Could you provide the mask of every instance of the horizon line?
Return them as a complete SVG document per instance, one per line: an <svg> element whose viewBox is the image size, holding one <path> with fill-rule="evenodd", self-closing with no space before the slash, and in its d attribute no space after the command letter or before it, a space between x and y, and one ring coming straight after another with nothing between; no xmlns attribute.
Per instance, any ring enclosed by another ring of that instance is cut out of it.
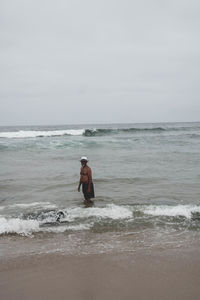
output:
<svg viewBox="0 0 200 300"><path fill-rule="evenodd" d="M152 122L110 122L112 123L106 122L88 123L73 123L65 124L67 123L57 124L24 124L6 125L0 125L0 127L22 127L29 126L27 127L45 126L51 126L49 127L58 126L75 126L100 125L108 125L125 124L154 124L179 123L200 123L200 121L165 121L159 122L156 121Z"/></svg>

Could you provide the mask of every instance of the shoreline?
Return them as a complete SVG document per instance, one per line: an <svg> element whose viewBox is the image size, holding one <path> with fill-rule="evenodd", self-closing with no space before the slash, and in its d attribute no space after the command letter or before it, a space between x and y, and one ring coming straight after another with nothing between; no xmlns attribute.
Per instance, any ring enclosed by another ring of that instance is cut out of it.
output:
<svg viewBox="0 0 200 300"><path fill-rule="evenodd" d="M91 299L120 299L139 299L144 300L148 299L179 300L189 299L194 300L198 299L200 288L199 282L200 274L200 251L198 247L192 248L184 249L155 249L146 251L126 252L105 254L75 255L53 254L37 254L10 259L0 260L0 287L2 299L28 300L37 299L45 300L62 299L78 300Z"/></svg>

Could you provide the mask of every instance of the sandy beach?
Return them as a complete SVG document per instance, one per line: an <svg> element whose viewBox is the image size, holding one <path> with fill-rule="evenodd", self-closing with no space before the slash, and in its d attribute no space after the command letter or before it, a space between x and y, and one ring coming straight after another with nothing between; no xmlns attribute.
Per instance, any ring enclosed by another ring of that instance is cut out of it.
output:
<svg viewBox="0 0 200 300"><path fill-rule="evenodd" d="M189 299L198 299L200 290L200 251L197 249L172 249L167 251L158 249L153 251L140 251L129 253L124 252L122 253L74 256L57 254L41 255L36 255L0 261L0 287L2 300L25 300L39 299L43 300L64 299L76 300L83 299L127 299L153 299L180 300Z"/></svg>

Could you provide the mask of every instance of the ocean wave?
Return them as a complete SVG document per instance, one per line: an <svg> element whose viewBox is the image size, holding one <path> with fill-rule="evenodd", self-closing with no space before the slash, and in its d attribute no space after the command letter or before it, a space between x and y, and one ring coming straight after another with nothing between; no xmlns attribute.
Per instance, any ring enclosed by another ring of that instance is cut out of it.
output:
<svg viewBox="0 0 200 300"><path fill-rule="evenodd" d="M93 228L98 231L102 229L109 230L109 228L113 230L117 230L121 227L122 228L128 224L133 227L144 224L149 224L151 226L158 221L162 221L162 224L166 224L168 226L189 226L197 222L194 228L199 229L200 213L200 206L196 205L178 205L174 206L164 205L122 205L108 204L104 207L91 207L87 208L81 207L73 207L62 210L63 214L58 221L58 210L44 211L35 212L22 215L15 218L11 217L0 216L0 235L4 234L13 234L28 235L40 232L45 233L62 233L68 231L89 230Z"/></svg>
<svg viewBox="0 0 200 300"><path fill-rule="evenodd" d="M194 205L182 205L172 206L162 205L158 206L154 205L150 205L145 207L144 206L143 212L146 214L154 216L159 216L178 217L180 216L190 219L197 213L200 213L200 206Z"/></svg>
<svg viewBox="0 0 200 300"><path fill-rule="evenodd" d="M53 130L24 130L14 131L0 132L0 138L10 138L8 139L17 138L35 138L42 137L65 136L84 136L88 137L97 136L103 136L122 133L158 133L176 131L182 131L196 134L199 134L200 130L200 125L188 126L172 126L168 125L154 126L150 125L144 126L127 127L99 128L87 128L73 129L57 130L59 129Z"/></svg>
<svg viewBox="0 0 200 300"><path fill-rule="evenodd" d="M0 234L8 234L12 233L23 235L28 235L34 232L39 231L39 222L36 220L23 220L19 218L12 218L8 219L4 217L1 217L0 220Z"/></svg>
<svg viewBox="0 0 200 300"><path fill-rule="evenodd" d="M89 208L76 207L68 208L67 210L63 210L64 215L61 219L61 222L57 222L58 211L45 211L37 213L36 212L27 214L19 218L9 218L4 216L0 217L0 234L12 234L29 235L33 233L40 232L44 232L61 233L66 231L89 230L93 225L93 221L91 221L91 218L97 222L103 219L120 220L124 219L128 219L132 217L132 212L128 208L111 204L103 208L97 208L93 207Z"/></svg>
<svg viewBox="0 0 200 300"><path fill-rule="evenodd" d="M68 130L60 130L46 131L28 130L30 131L23 130L11 132L0 132L0 138L11 138L9 139L16 138L31 138L44 137L63 136L67 135L72 136L76 136L83 135L84 131L84 129L80 129L74 130L76 129L72 129Z"/></svg>
<svg viewBox="0 0 200 300"><path fill-rule="evenodd" d="M94 217L98 219L105 219L107 218L115 220L131 218L132 217L132 213L130 209L128 207L115 205L113 204L109 204L104 207L99 208L97 207L93 207L86 209L80 207L68 209L67 212L67 220L71 221L77 218L87 218Z"/></svg>
<svg viewBox="0 0 200 300"><path fill-rule="evenodd" d="M85 136L102 136L115 133L120 130L114 129L97 129L93 128L95 129L85 129L84 133L82 134Z"/></svg>
<svg viewBox="0 0 200 300"><path fill-rule="evenodd" d="M123 133L128 133L145 132L161 132L167 130L164 128L160 127L156 127L154 128L124 128L106 129L86 129L83 134L85 136L101 136L114 134Z"/></svg>
<svg viewBox="0 0 200 300"><path fill-rule="evenodd" d="M39 221L35 220L25 220L18 218L12 218L8 219L4 217L0 217L0 235L11 234L17 234L21 235L26 236L30 235L34 233L44 232L53 233L62 233L66 231L66 230L70 231L74 231L87 230L91 228L93 224L84 224L59 226L55 226L41 227L41 223Z"/></svg>
<svg viewBox="0 0 200 300"><path fill-rule="evenodd" d="M95 220L109 219L114 220L120 220L127 219L132 217L132 212L128 207L115 205L116 204L108 204L104 207L90 207L86 209L87 208L81 207L73 207L66 209L61 210L65 214L62 218L62 222L68 222L68 224L72 224L72 222L74 222L78 220L86 220L86 221L92 218ZM40 223L42 225L53 223L55 223L57 216L57 211L53 210L53 211L40 212L37 214L33 213L32 215L26 215L26 218L36 218Z"/></svg>

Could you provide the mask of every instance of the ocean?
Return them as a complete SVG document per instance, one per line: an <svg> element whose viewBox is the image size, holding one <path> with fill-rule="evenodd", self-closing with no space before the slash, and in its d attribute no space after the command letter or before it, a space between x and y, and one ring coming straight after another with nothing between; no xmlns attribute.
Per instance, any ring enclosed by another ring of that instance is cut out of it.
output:
<svg viewBox="0 0 200 300"><path fill-rule="evenodd" d="M14 257L24 255L47 253L82 254L139 251L144 248L150 251L156 247L164 249L195 245L200 236L200 123L172 123L77 125L43 126L0 127L0 257ZM84 204L82 192L78 193L77 189L80 175L80 156L87 156L92 170L95 193L94 205L89 207ZM57 222L58 211L64 212L64 216Z"/></svg>

